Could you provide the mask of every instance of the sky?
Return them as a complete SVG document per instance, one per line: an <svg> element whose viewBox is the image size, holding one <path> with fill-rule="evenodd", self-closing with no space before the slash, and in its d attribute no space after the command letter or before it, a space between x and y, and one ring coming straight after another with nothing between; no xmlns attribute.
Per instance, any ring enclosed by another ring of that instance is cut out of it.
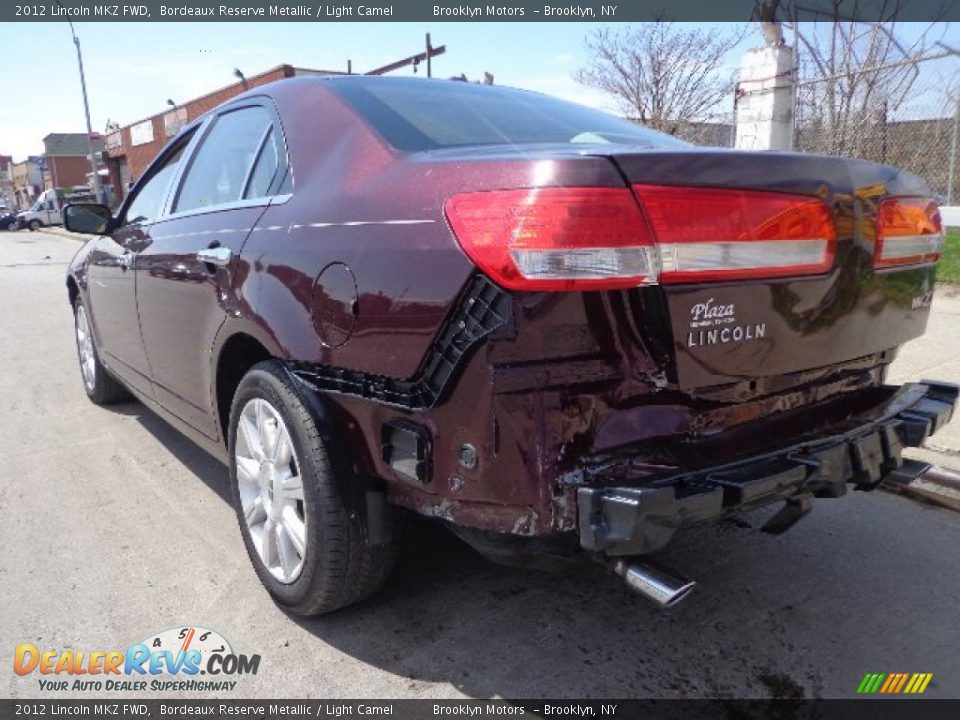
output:
<svg viewBox="0 0 960 720"><path fill-rule="evenodd" d="M535 90L604 109L614 109L614 105L599 92L578 84L571 75L586 62L585 36L601 24L581 23L165 23L76 23L83 54L93 130L103 132L109 119L124 126L165 110L168 97L179 104L236 81L231 72L236 67L249 77L284 62L299 67L346 71L348 58L357 73L424 51L425 33L430 31L433 46L446 45L447 53L432 60L434 77L447 77L464 73L471 79L482 79L484 71L493 73L497 84ZM67 22L0 24L0 44L5 49L0 64L0 87L6 101L0 101L0 154L13 154L15 161L43 152L42 137L51 132L83 132L85 124L75 52ZM413 74L410 67L393 72L396 76ZM759 42L759 33L744 44L744 48ZM734 67L738 64L739 52L729 60Z"/></svg>
<svg viewBox="0 0 960 720"><path fill-rule="evenodd" d="M207 23L82 23L75 24L83 52L93 130L103 132L108 120L127 125L166 110L168 98L179 104L234 82L234 67L249 77L286 62L297 67L345 71L350 58L354 72L363 72L424 50L425 33L430 31L433 46L446 45L447 53L433 60L434 77L448 77L465 73L472 81L492 72L497 84L538 91L607 110L616 110L616 104L600 92L577 83L572 75L588 61L584 40L601 23L484 23L466 22L424 23L267 23L257 22ZM12 154L17 161L43 151L42 138L50 132L84 132L85 124L75 51L67 22L0 23L0 93L0 154ZM759 30L755 25L726 57L718 72L736 68L745 50L763 44ZM954 46L960 45L960 33L951 25L946 33ZM395 71L396 76L412 74L410 67Z"/></svg>

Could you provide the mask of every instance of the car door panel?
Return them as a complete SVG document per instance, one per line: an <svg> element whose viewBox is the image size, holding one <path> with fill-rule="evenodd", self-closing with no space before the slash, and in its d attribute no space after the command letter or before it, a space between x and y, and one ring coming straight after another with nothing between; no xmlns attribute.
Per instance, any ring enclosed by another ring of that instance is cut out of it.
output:
<svg viewBox="0 0 960 720"><path fill-rule="evenodd" d="M138 256L137 289L141 328L153 375L155 400L195 428L213 438L219 437L215 399L211 394L215 374L211 350L214 339L230 308L232 269L247 237L265 208L261 206L228 210L158 221L153 228L153 242ZM231 260L225 268L203 263L197 256L198 252L212 246L231 250Z"/></svg>
<svg viewBox="0 0 960 720"><path fill-rule="evenodd" d="M120 210L110 235L93 239L94 246L88 256L87 287L90 314L99 351L106 365L125 382L147 397L152 397L152 372L142 336L138 308L136 267L138 255L152 245L151 224L163 214L174 180L180 171L180 164L194 134L193 128L160 154L131 193Z"/></svg>
<svg viewBox="0 0 960 720"><path fill-rule="evenodd" d="M211 118L202 130L168 201L170 213L153 224L151 242L138 256L137 291L140 324L157 402L204 435L216 439L220 434L216 400L212 349L217 333L231 309L231 279L241 248L268 204L279 157L275 113L255 100L227 108ZM197 253L214 248L225 254L223 263L205 262ZM267 163L266 172L253 172Z"/></svg>
<svg viewBox="0 0 960 720"><path fill-rule="evenodd" d="M141 336L137 309L135 263L136 253L149 243L149 226L133 225L119 229L111 236L100 237L92 241L95 245L88 255L87 278L87 290L97 347L104 363L122 380L150 397L150 369Z"/></svg>

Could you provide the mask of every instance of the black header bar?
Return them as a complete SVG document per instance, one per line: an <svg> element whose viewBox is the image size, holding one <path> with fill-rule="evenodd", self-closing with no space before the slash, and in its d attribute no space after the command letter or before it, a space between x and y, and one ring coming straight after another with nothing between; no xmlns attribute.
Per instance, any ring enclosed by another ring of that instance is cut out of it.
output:
<svg viewBox="0 0 960 720"><path fill-rule="evenodd" d="M308 0L222 1L198 0L140 0L130 3L114 4L84 0L63 0L51 2L0 3L0 21L145 22L203 21L210 22L312 22L375 21L462 22L529 21L542 22L633 22L649 20L664 14L676 21L741 22L759 18L754 14L756 0L587 0L572 1L512 0L491 3L469 0L456 4L439 0L368 0L364 2L312 2ZM836 13L855 12L857 20L938 21L960 21L960 0L859 0L841 0L837 9L833 0L783 0L778 11L779 20L825 21L834 19Z"/></svg>
<svg viewBox="0 0 960 720"><path fill-rule="evenodd" d="M576 720L606 718L610 720L694 720L728 720L732 718L788 718L795 720L953 720L960 715L960 700L872 698L840 700L540 700L303 700L295 699L229 700L140 699L129 695L124 697L76 700L42 698L18 700L0 699L0 718L31 718L37 720L73 718L198 718L240 718L280 720L386 718L390 720L449 720L523 718L542 718L546 720Z"/></svg>

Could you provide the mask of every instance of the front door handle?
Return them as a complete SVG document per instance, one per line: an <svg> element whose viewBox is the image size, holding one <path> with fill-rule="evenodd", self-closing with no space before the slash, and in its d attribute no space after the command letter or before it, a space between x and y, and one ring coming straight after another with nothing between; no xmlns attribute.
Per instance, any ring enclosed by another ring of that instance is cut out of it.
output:
<svg viewBox="0 0 960 720"><path fill-rule="evenodd" d="M205 248L197 252L197 259L203 263L210 264L215 266L224 267L228 265L232 256L232 252L230 248L224 247Z"/></svg>
<svg viewBox="0 0 960 720"><path fill-rule="evenodd" d="M117 257L117 264L125 270L130 268L133 264L135 256L136 255L129 250L125 250L122 254Z"/></svg>

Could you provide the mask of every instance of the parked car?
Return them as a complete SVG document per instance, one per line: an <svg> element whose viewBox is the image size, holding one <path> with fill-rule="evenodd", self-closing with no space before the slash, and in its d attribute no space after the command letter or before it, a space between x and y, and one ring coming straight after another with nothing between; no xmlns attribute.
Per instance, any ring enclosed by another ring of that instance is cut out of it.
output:
<svg viewBox="0 0 960 720"><path fill-rule="evenodd" d="M159 155L115 215L98 205L69 205L66 228L100 234L77 253L66 276L84 388L95 404L122 400L129 392L228 465L239 528L257 575L279 604L303 616L331 611L371 594L385 581L397 550L397 517L403 510L436 519L491 557L506 561L600 559L647 597L669 605L688 593L693 582L649 558L686 527L773 503L783 503L765 529L781 533L810 509L813 500L874 488L889 472L920 473L901 448L919 445L951 418L958 388L932 381L895 386L883 381L900 345L924 333L943 235L937 207L920 178L888 167L842 158L697 148L594 110L518 90L446 81L355 77L290 79L250 91L184 128Z"/></svg>
<svg viewBox="0 0 960 720"><path fill-rule="evenodd" d="M40 194L32 206L27 210L18 215L19 226L27 228L32 231L36 231L43 227L63 224L62 211L65 204L88 202L96 199L90 188L86 186L74 186L49 189Z"/></svg>
<svg viewBox="0 0 960 720"><path fill-rule="evenodd" d="M19 222L17 216L17 212L9 209L0 210L0 230L12 231L20 229Z"/></svg>

